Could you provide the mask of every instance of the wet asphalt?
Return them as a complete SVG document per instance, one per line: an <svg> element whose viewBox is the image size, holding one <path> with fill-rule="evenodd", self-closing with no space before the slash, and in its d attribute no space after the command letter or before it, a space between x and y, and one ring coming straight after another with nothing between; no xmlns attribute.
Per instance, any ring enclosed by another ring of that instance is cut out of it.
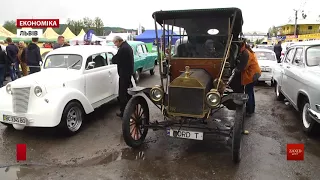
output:
<svg viewBox="0 0 320 180"><path fill-rule="evenodd" d="M117 102L112 102L101 107L86 117L87 121L80 132L72 137L62 137L56 129L38 128L29 128L19 131L0 125L0 180L45 180L49 179L56 180L64 179L69 180L148 179L182 180L187 179L199 179L236 180L240 179L253 180L318 180L320 176L320 136L308 137L302 132L299 114L289 105L275 100L274 90L266 84L260 84L255 87L256 107L256 112L253 116L246 119L245 127L250 133L243 137L242 160L237 166L232 162L230 145L224 138L217 136L207 137L202 141L179 139L168 137L165 131L149 131L145 144L142 148L134 150L126 146L122 138L121 121L115 114L118 109ZM287 143L303 143L305 147L304 161L287 161L286 148ZM27 162L16 162L16 146L19 142L27 144ZM140 86L150 86L159 84L159 75L150 76L149 73L144 73L141 77ZM160 111L153 105L149 103L151 115L151 120L163 120ZM223 120L233 120L233 112L222 110L216 115Z"/></svg>

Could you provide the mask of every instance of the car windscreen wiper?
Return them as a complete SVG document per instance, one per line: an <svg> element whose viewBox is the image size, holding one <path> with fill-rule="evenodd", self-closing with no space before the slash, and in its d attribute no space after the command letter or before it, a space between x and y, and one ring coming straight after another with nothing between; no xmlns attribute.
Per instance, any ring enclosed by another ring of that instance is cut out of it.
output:
<svg viewBox="0 0 320 180"><path fill-rule="evenodd" d="M77 61L68 67L66 68L68 69L73 67L81 61L82 60L79 60Z"/></svg>

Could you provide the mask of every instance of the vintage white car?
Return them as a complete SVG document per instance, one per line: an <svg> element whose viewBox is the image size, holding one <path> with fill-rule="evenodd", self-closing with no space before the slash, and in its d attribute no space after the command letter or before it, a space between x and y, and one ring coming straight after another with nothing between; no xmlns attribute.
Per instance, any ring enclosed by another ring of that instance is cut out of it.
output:
<svg viewBox="0 0 320 180"><path fill-rule="evenodd" d="M299 42L289 47L281 63L276 66L273 71L273 77L275 85L275 92L277 100L282 100L285 98L292 104L295 109L301 112L302 118L303 129L307 134L311 134L315 131L319 130L320 116L320 42L312 41L306 42Z"/></svg>
<svg viewBox="0 0 320 180"><path fill-rule="evenodd" d="M7 84L6 86L0 89L0 122L8 126L12 125L16 129L22 130L25 126L36 127L59 127L69 134L73 134L79 131L84 119L84 115L93 112L94 109L118 97L118 77L116 65L112 64L111 59L117 51L115 48L106 46L96 46L92 45L88 46L72 46L60 48L52 51L46 55L41 71L16 80Z"/></svg>
<svg viewBox="0 0 320 180"><path fill-rule="evenodd" d="M256 56L258 60L258 62L262 72L261 76L258 81L271 82L272 78L272 70L277 63L276 55L275 54L272 50L259 48L255 48L257 49L252 49L255 53Z"/></svg>

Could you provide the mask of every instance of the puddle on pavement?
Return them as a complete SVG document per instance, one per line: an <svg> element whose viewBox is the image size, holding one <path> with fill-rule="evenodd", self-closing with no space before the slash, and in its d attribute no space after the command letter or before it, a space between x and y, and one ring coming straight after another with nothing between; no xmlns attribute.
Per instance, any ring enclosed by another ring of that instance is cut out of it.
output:
<svg viewBox="0 0 320 180"><path fill-rule="evenodd" d="M0 179L3 180L18 180L22 177L31 172L33 172L33 169L29 167L19 166L12 166L8 167L4 167L0 168Z"/></svg>

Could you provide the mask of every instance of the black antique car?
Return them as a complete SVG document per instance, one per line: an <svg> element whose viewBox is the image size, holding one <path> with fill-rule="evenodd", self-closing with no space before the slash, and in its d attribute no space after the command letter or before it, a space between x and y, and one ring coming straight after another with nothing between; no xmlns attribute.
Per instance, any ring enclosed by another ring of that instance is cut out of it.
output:
<svg viewBox="0 0 320 180"><path fill-rule="evenodd" d="M241 77L233 71L236 65L239 52L240 42L243 42L242 35L242 28L243 22L241 10L237 8L221 8L217 9L176 10L172 11L158 11L153 13L153 17L155 21L156 32L159 23L164 31L173 31L173 27L179 27L180 31L179 38L175 44L175 50L173 55L166 52L171 52L171 46L165 47L158 45L159 68L161 76L159 85L152 87L136 87L128 89L128 93L132 95L131 99L128 103L124 112L123 121L123 136L127 145L136 148L142 145L149 129L157 130L161 129L166 130L168 136L188 139L201 140L207 135L223 135L230 138L232 146L232 158L235 163L239 162L241 158L241 142L242 136L245 131L243 125L244 121L245 107L248 97L245 93L240 81ZM228 124L223 124L213 116L218 111L225 107L235 112L233 120ZM152 103L158 107L164 118L154 120L150 120L148 98ZM171 44L172 35L163 33L156 36L163 38L164 44ZM167 56L162 56L165 52Z"/></svg>

